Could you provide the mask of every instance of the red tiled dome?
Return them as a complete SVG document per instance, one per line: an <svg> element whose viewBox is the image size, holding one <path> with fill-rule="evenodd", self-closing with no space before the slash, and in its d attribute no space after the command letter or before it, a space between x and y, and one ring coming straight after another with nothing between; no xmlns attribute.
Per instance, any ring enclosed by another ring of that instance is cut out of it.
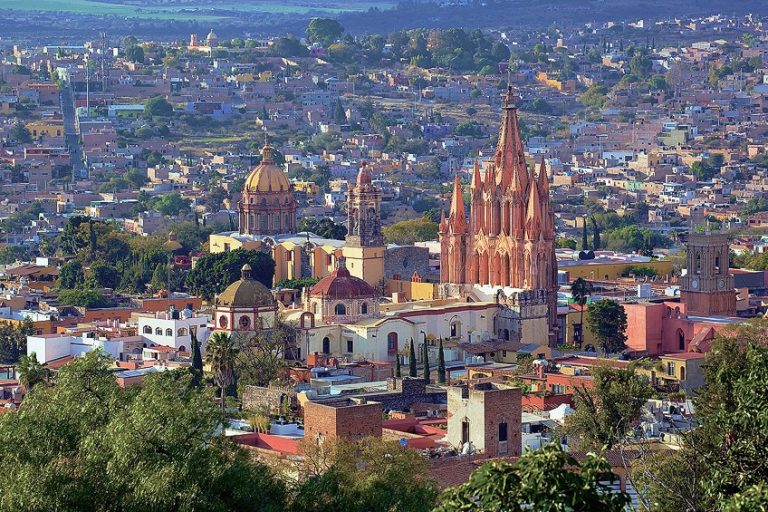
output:
<svg viewBox="0 0 768 512"><path fill-rule="evenodd" d="M310 289L309 293L311 297L317 297L335 299L346 299L369 298L376 297L377 293L373 287L360 278L352 276L345 265L344 259L340 258L336 269L330 274L322 279Z"/></svg>

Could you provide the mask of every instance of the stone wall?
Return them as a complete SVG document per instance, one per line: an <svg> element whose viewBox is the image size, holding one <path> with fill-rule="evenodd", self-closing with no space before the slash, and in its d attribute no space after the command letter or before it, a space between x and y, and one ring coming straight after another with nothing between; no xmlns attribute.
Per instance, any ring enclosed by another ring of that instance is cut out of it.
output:
<svg viewBox="0 0 768 512"><path fill-rule="evenodd" d="M384 271L386 279L393 279L395 275L399 275L401 279L408 280L416 272L423 277L429 273L429 250L425 247L404 246L387 248L385 252L384 263L385 269Z"/></svg>
<svg viewBox="0 0 768 512"><path fill-rule="evenodd" d="M293 387L270 386L268 387L250 386L244 386L242 394L242 405L244 410L257 410L264 406L268 406L271 412L278 412L280 404L280 397L284 395L288 398L290 404L293 410L297 410L297 393Z"/></svg>

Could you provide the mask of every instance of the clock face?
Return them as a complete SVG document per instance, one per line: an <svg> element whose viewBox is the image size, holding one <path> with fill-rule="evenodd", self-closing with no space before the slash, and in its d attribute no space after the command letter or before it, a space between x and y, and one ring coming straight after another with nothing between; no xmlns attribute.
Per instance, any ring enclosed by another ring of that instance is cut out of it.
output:
<svg viewBox="0 0 768 512"><path fill-rule="evenodd" d="M720 279L718 283L719 288L721 289L725 288L725 280L721 279Z"/></svg>
<svg viewBox="0 0 768 512"><path fill-rule="evenodd" d="M690 282L690 284L692 289L698 289L698 286L699 284L697 279L695 279Z"/></svg>

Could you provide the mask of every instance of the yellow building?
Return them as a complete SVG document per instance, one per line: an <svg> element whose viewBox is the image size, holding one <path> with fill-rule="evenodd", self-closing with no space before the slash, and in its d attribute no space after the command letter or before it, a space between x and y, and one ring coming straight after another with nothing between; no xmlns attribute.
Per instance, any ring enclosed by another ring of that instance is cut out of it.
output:
<svg viewBox="0 0 768 512"><path fill-rule="evenodd" d="M35 121L26 124L27 129L29 130L33 138L48 137L46 138L59 137L64 137L64 128L63 121Z"/></svg>
<svg viewBox="0 0 768 512"><path fill-rule="evenodd" d="M602 257L591 260L578 260L558 258L558 270L567 272L570 281L580 278L599 281L606 280L614 280L628 275L632 267L645 267L655 270L658 277L663 278L671 276L673 269L673 263L668 260L653 260L643 261L648 258L640 258L615 256L617 257Z"/></svg>

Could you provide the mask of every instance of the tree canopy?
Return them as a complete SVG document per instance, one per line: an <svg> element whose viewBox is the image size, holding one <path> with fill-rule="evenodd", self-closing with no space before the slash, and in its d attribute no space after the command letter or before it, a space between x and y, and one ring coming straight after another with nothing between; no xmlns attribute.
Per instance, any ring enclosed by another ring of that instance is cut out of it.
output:
<svg viewBox="0 0 768 512"><path fill-rule="evenodd" d="M252 268L252 277L271 289L273 282L275 263L269 254L261 252L242 249L237 249L233 251L210 254L204 256L197 261L195 267L187 275L186 284L190 292L199 295L205 300L211 300L214 296L222 291L230 284L240 279L242 266L249 264Z"/></svg>
<svg viewBox="0 0 768 512"><path fill-rule="evenodd" d="M587 326L597 340L603 352L607 354L619 352L625 349L627 321L627 316L623 306L614 300L608 299L601 299L590 304L587 311Z"/></svg>
<svg viewBox="0 0 768 512"><path fill-rule="evenodd" d="M586 511L590 510L612 512L621 512L629 502L627 494L611 492L609 486L603 483L606 475L612 473L609 464L600 456L590 453L584 461L580 463L565 451L555 442L540 449L526 452L516 462L496 461L486 463L473 473L467 483L446 490L434 512L482 511L487 512L523 512Z"/></svg>
<svg viewBox="0 0 768 512"><path fill-rule="evenodd" d="M435 240L438 238L438 224L424 217L421 217L416 219L401 221L383 228L384 237L386 242L403 245L410 245L416 242Z"/></svg>
<svg viewBox="0 0 768 512"><path fill-rule="evenodd" d="M90 352L60 369L55 387L41 388L27 396L19 412L0 416L0 435L5 441L0 447L0 461L5 469L0 476L0 511L78 510L95 512L149 510L157 511L228 510L276 512L284 509L285 490L266 467L252 461L243 450L218 433L225 420L206 390L191 386L191 375L185 370L172 370L146 378L144 387L125 390L118 387L106 357L97 352Z"/></svg>

